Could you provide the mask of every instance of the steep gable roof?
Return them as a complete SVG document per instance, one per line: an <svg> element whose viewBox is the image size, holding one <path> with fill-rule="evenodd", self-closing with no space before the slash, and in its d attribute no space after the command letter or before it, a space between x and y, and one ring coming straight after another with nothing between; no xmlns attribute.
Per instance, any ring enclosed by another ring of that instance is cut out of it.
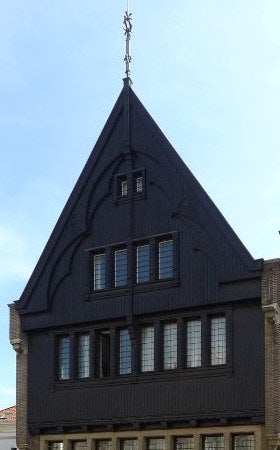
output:
<svg viewBox="0 0 280 450"><path fill-rule="evenodd" d="M98 204L109 195L108 184L117 169L129 154L132 159L136 154L152 163L153 179L150 183L158 186L168 197L172 217L177 218L194 230L194 247L201 248L221 267L221 282L226 282L256 277L261 267L259 262L255 261L204 190L166 138L137 97L127 82L126 82L95 146L70 196L22 295L16 306L21 314L26 314L48 310L51 300L61 283L69 276L74 253L82 241L92 230L93 216ZM99 186L103 187L102 197L93 203L94 194ZM221 260L235 259L234 269L230 269ZM168 175L171 167L173 171L172 177ZM174 180L177 184L175 189Z"/></svg>

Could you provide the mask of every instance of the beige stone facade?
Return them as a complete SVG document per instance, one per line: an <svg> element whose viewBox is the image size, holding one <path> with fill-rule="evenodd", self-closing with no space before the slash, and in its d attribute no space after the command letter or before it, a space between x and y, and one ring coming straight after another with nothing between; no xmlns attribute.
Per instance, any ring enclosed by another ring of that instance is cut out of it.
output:
<svg viewBox="0 0 280 450"><path fill-rule="evenodd" d="M27 423L27 409L28 393L27 389L28 369L28 346L27 335L21 329L20 318L14 306L15 305L10 305L10 342L16 352L16 399L17 403L16 432L16 441L18 449L21 450L29 448L37 448L33 446L34 439L29 433ZM38 441L37 437L34 442Z"/></svg>
<svg viewBox="0 0 280 450"><path fill-rule="evenodd" d="M121 441L127 439L133 439L137 440L137 450L148 450L147 445L149 438L165 438L165 450L175 450L176 437L193 437L193 450L201 450L203 441L206 436L223 436L223 450L232 450L234 447L234 437L241 435L252 435L254 440L254 450L265 450L265 435L263 426L241 426L231 427L226 426L222 427L193 428L168 430L155 430L132 432L94 433L76 434L71 434L51 435L41 436L40 441L40 450L52 449L52 443L59 442L63 443L63 450L72 450L76 442L84 443L83 450L97 450L96 443L100 440L111 440L111 450L121 450Z"/></svg>
<svg viewBox="0 0 280 450"><path fill-rule="evenodd" d="M278 450L280 447L280 259L264 261L262 280L262 305L264 313L265 333L265 427L268 449Z"/></svg>

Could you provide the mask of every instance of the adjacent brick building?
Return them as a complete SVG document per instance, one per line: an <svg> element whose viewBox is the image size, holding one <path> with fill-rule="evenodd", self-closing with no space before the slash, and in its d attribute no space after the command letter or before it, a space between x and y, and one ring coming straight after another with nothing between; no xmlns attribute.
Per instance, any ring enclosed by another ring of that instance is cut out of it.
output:
<svg viewBox="0 0 280 450"><path fill-rule="evenodd" d="M11 342L17 353L17 405L18 409L17 440L19 450L29 449L164 450L250 450L280 449L279 355L280 347L279 293L280 281L279 260L264 262L253 258L157 126L134 93L127 77L124 87L20 299L11 306Z"/></svg>

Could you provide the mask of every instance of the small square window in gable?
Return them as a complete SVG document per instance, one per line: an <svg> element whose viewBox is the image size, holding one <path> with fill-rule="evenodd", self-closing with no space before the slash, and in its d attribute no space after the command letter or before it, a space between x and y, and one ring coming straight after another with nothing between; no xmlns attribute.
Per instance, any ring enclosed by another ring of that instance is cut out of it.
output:
<svg viewBox="0 0 280 450"><path fill-rule="evenodd" d="M145 180L145 173L144 169L140 169L142 170L134 171L133 174L133 193L134 197L139 198L143 198L145 194L146 188L145 190L146 185Z"/></svg>
<svg viewBox="0 0 280 450"><path fill-rule="evenodd" d="M145 173L144 168L140 170L134 171L131 173L125 173L119 174L115 176L114 189L114 198L116 203L123 203L129 200L134 199L139 199L144 198L145 192Z"/></svg>

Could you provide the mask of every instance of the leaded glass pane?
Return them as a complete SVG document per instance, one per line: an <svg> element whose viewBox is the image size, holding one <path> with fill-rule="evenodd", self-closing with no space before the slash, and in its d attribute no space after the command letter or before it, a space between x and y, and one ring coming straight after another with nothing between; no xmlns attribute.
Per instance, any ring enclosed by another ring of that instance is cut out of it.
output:
<svg viewBox="0 0 280 450"><path fill-rule="evenodd" d="M103 252L102 254L98 254L94 255L94 290L98 290L106 288L105 287L105 255Z"/></svg>
<svg viewBox="0 0 280 450"><path fill-rule="evenodd" d="M121 442L121 450L138 450L138 440L136 439L122 439Z"/></svg>
<svg viewBox="0 0 280 450"><path fill-rule="evenodd" d="M58 376L59 380L66 380L70 378L70 337L68 336L63 336L59 338L58 347L59 352L58 357Z"/></svg>
<svg viewBox="0 0 280 450"><path fill-rule="evenodd" d="M87 450L87 441L85 440L83 441L72 441L72 450Z"/></svg>
<svg viewBox="0 0 280 450"><path fill-rule="evenodd" d="M147 441L147 450L165 450L165 439L163 438L149 438Z"/></svg>
<svg viewBox="0 0 280 450"><path fill-rule="evenodd" d="M255 438L254 434L245 434L241 435L235 435L233 438L234 446L234 450L255 450Z"/></svg>
<svg viewBox="0 0 280 450"><path fill-rule="evenodd" d="M48 450L63 450L63 442L60 441L54 442L49 441L47 444L47 446Z"/></svg>
<svg viewBox="0 0 280 450"><path fill-rule="evenodd" d="M115 250L115 285L116 287L125 286L127 283L127 249L123 249L119 250Z"/></svg>
<svg viewBox="0 0 280 450"><path fill-rule="evenodd" d="M149 246L150 245L146 244L145 245L137 246L137 250L136 251L137 255L136 274L136 279L137 283L140 283L149 281L149 273L150 269L149 264Z"/></svg>
<svg viewBox="0 0 280 450"><path fill-rule="evenodd" d="M153 371L154 369L154 327L152 326L146 326L142 328L141 333L141 371L144 372Z"/></svg>
<svg viewBox="0 0 280 450"><path fill-rule="evenodd" d="M187 322L187 347L186 351L187 361L187 367L196 367L201 366L201 320L192 320Z"/></svg>
<svg viewBox="0 0 280 450"><path fill-rule="evenodd" d="M177 367L177 323L169 323L164 325L163 348L163 366L165 370L178 368Z"/></svg>
<svg viewBox="0 0 280 450"><path fill-rule="evenodd" d="M225 317L215 317L211 319L211 365L218 365L226 363L226 321Z"/></svg>
<svg viewBox="0 0 280 450"><path fill-rule="evenodd" d="M222 436L205 436L204 439L204 443L203 450L224 450L224 437Z"/></svg>
<svg viewBox="0 0 280 450"><path fill-rule="evenodd" d="M136 176L136 192L138 193L142 193L143 191L143 178L142 176L138 176L137 178Z"/></svg>
<svg viewBox="0 0 280 450"><path fill-rule="evenodd" d="M79 378L86 378L90 376L90 338L89 334L83 334L85 335L80 335L78 339L78 374Z"/></svg>
<svg viewBox="0 0 280 450"><path fill-rule="evenodd" d="M176 437L175 442L175 450L194 450L194 438L192 437Z"/></svg>
<svg viewBox="0 0 280 450"><path fill-rule="evenodd" d="M172 239L159 242L159 255L158 268L159 272L158 274L160 279L172 278L173 276L173 240Z"/></svg>
<svg viewBox="0 0 280 450"><path fill-rule="evenodd" d="M112 441L108 439L97 440L96 443L96 450L111 450L112 448Z"/></svg>
<svg viewBox="0 0 280 450"><path fill-rule="evenodd" d="M131 373L132 354L131 341L130 334L128 330L126 329L122 329L124 330L120 330L119 337L119 373L122 374L127 374Z"/></svg>

